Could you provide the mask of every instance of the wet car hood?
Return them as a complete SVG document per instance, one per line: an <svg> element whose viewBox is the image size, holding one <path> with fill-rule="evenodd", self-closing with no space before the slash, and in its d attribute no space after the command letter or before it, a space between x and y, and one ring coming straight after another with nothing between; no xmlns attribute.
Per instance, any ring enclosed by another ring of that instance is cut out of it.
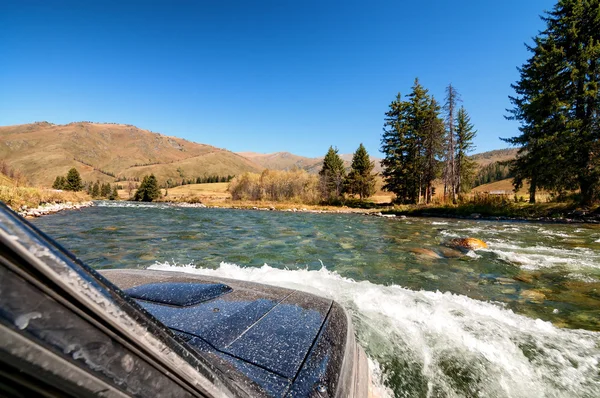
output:
<svg viewBox="0 0 600 398"><path fill-rule="evenodd" d="M171 329L199 338L219 352L240 359L291 380L296 376L309 352L332 306L331 300L286 289L274 287L267 290L257 290L255 285L237 281L201 277L200 281L196 275L188 282L182 281L181 274L177 273L177 282L173 281L171 272L153 272L141 280L138 273L133 273L128 280L126 270L119 270L118 284L146 310ZM112 280L110 272L102 272L107 277Z"/></svg>

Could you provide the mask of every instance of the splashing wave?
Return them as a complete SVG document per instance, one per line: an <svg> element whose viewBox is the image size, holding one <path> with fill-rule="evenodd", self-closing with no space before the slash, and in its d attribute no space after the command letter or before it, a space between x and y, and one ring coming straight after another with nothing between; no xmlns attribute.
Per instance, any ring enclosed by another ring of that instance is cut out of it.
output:
<svg viewBox="0 0 600 398"><path fill-rule="evenodd" d="M372 369L377 385L384 390L383 395L403 397L426 396L529 397L537 396L560 397L583 397L600 396L600 381L598 374L600 363L600 333L578 330L560 329L547 322L532 319L516 314L499 304L479 301L455 294L429 291L414 291L397 286L383 286L366 281L357 282L323 268L317 271L303 270L281 270L265 265L259 268L243 268L233 264L221 263L217 269L197 268L192 264L182 266L166 263L157 263L149 269L186 272L283 286L333 298L345 306L353 316L358 339L371 359Z"/></svg>

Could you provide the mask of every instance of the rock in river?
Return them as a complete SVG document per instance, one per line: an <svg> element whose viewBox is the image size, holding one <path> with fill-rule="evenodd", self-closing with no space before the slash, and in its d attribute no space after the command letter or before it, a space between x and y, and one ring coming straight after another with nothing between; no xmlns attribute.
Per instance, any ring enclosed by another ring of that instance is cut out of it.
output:
<svg viewBox="0 0 600 398"><path fill-rule="evenodd" d="M413 248L409 251L413 253L413 254L429 258L430 258L438 259L442 257L437 253L430 249L420 248Z"/></svg>
<svg viewBox="0 0 600 398"><path fill-rule="evenodd" d="M488 247L486 243L479 239L468 237L470 238L455 238L449 241L447 245L454 248L472 250L482 249Z"/></svg>

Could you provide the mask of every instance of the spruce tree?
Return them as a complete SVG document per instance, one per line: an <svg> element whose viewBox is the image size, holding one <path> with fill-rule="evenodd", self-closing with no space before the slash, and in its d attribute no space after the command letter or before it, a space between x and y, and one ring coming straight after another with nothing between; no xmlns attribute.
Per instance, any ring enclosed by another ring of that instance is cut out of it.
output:
<svg viewBox="0 0 600 398"><path fill-rule="evenodd" d="M373 174L374 162L370 161L368 153L362 143L361 143L352 158L351 170L346 180L346 189L348 193L358 195L361 200L362 200L371 196L375 193L375 175Z"/></svg>
<svg viewBox="0 0 600 398"><path fill-rule="evenodd" d="M117 189L116 184L113 188L112 192L109 194L108 199L111 200L118 200L119 198Z"/></svg>
<svg viewBox="0 0 600 398"><path fill-rule="evenodd" d="M384 189L395 193L396 201L404 203L417 203L424 199L430 198L432 193L432 182L436 174L436 169L434 165L439 141L442 133L436 120L438 106L434 103L426 90L416 78L411 92L403 102L399 93L390 106L385 119L381 150L385 156L382 161L384 184Z"/></svg>
<svg viewBox="0 0 600 398"><path fill-rule="evenodd" d="M150 176L145 176L142 181L134 196L134 200L137 201L150 202L160 197L160 192L156 178L152 173Z"/></svg>
<svg viewBox="0 0 600 398"><path fill-rule="evenodd" d="M505 140L521 147L512 166L516 189L527 179L530 184L530 201L534 203L536 190L540 188L559 192L579 187L584 205L597 200L600 193L600 99L600 0L559 0L551 12L542 18L546 23L546 28L535 37L533 46L528 46L531 56L520 69L520 79L513 87L517 95L509 98L514 106L508 118L520 122L520 135Z"/></svg>
<svg viewBox="0 0 600 398"><path fill-rule="evenodd" d="M79 191L83 189L83 186L81 178L79 173L76 168L72 168L67 172L66 182L64 186L65 191L66 190L73 191Z"/></svg>
<svg viewBox="0 0 600 398"><path fill-rule="evenodd" d="M470 120L470 117L462 105L457 114L456 131L456 153L455 157L456 167L456 186L457 192L464 193L469 192L473 184L475 173L476 163L468 157L468 153L472 151L475 147L472 141L476 135L476 131Z"/></svg>
<svg viewBox="0 0 600 398"><path fill-rule="evenodd" d="M439 176L440 164L440 159L443 149L444 125L439 116L440 108L436 101L432 96L425 117L425 121L423 126L424 130L423 153L424 158L423 165L423 184L425 188L424 197L426 203L431 203L434 193L433 182Z"/></svg>
<svg viewBox="0 0 600 398"><path fill-rule="evenodd" d="M408 144L406 117L406 109L409 105L402 100L402 96L399 92L395 99L390 103L388 111L385 114L383 133L381 141L381 152L385 155L381 162L382 168L382 174L384 182L383 189L395 193L397 201L402 202L407 196L407 191L406 178L407 171L405 167L406 163L406 155Z"/></svg>
<svg viewBox="0 0 600 398"><path fill-rule="evenodd" d="M52 186L53 189L62 190L64 187L64 177L60 176L57 176Z"/></svg>
<svg viewBox="0 0 600 398"><path fill-rule="evenodd" d="M110 196L111 192L111 188L109 183L103 183L101 186L100 192L100 196L107 198Z"/></svg>
<svg viewBox="0 0 600 398"><path fill-rule="evenodd" d="M460 100L460 96L456 89L450 83L446 89L446 100L444 105L445 115L446 137L446 142L444 172L444 195L445 197L449 196L454 203L456 199L457 174L455 157L456 153L455 120L456 110L457 104Z"/></svg>
<svg viewBox="0 0 600 398"><path fill-rule="evenodd" d="M100 188L99 181L97 181L93 184L92 191L92 198L98 198L100 195Z"/></svg>
<svg viewBox="0 0 600 398"><path fill-rule="evenodd" d="M337 148L330 147L324 158L322 168L319 172L319 188L322 198L327 201L338 200L342 195L344 187L345 171L343 160L339 157Z"/></svg>

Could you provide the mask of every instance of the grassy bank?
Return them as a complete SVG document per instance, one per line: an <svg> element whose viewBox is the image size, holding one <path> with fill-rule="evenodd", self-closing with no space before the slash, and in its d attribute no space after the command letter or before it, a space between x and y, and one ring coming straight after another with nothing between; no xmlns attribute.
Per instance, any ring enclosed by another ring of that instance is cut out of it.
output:
<svg viewBox="0 0 600 398"><path fill-rule="evenodd" d="M59 191L47 189L23 187L0 186L0 200L14 210L19 210L25 207L30 208L36 208L42 205L50 203L68 203L66 202L77 203L86 202L92 199L84 192Z"/></svg>
<svg viewBox="0 0 600 398"><path fill-rule="evenodd" d="M580 208L576 204L568 203L541 203L533 204L518 202L520 203L511 203L497 204L465 203L454 205L405 206L397 206L390 210L385 212L399 215L416 216L461 217L490 217L528 219L537 220L555 220L559 221L567 219L584 220L600 220L600 213L598 213L599 208Z"/></svg>

